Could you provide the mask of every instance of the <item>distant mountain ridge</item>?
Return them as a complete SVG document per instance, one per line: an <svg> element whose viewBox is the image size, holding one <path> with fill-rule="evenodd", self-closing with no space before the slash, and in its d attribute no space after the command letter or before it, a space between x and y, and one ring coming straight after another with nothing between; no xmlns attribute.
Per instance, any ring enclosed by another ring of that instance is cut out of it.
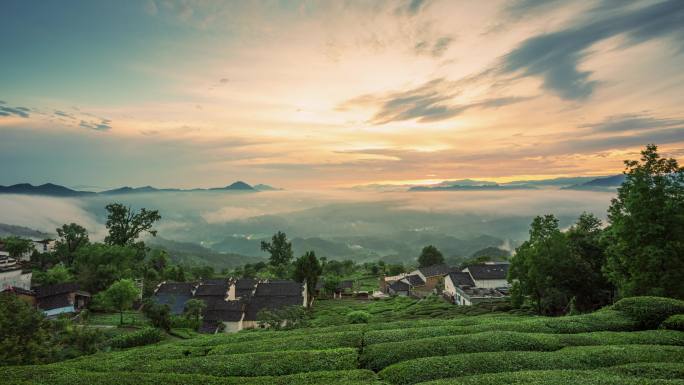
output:
<svg viewBox="0 0 684 385"><path fill-rule="evenodd" d="M563 189L570 190L589 190L608 191L616 189L624 182L626 178L626 174L620 174L612 176L596 178L584 183L563 187Z"/></svg>
<svg viewBox="0 0 684 385"><path fill-rule="evenodd" d="M11 194L34 195L43 195L63 197L72 197L88 195L94 195L94 192L73 190L66 187L50 183L48 183L36 186L26 183L22 183L9 186L0 186L0 194Z"/></svg>
<svg viewBox="0 0 684 385"><path fill-rule="evenodd" d="M509 190L520 190L535 189L547 187L559 188L569 190L585 190L608 191L615 189L623 183L625 179L625 174L619 174L617 175L602 177L562 177L550 179L538 180L524 180L500 183L467 179L462 180L446 181L437 184L414 186L409 187L407 191L486 191Z"/></svg>
<svg viewBox="0 0 684 385"><path fill-rule="evenodd" d="M151 186L135 187L126 186L114 189L99 192L75 190L67 187L50 183L39 185L34 185L27 183L23 183L6 186L0 186L0 194L36 195L58 197L75 197L101 195L117 195L146 193L165 192L181 192L204 191L228 191L243 192L274 191L281 190L270 186L261 184L254 187L242 181L237 181L224 187L211 188L205 189L201 188L191 189L167 188L156 188Z"/></svg>

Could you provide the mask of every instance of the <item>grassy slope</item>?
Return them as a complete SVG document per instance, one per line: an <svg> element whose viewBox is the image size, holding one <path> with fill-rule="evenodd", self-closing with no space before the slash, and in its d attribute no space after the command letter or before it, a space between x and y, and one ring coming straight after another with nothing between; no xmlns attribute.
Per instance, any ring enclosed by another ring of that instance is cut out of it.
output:
<svg viewBox="0 0 684 385"><path fill-rule="evenodd" d="M652 302L621 306L582 316L554 318L521 316L497 313L478 316L466 316L463 309L431 300L419 302L402 298L383 302L320 301L314 316L314 324L323 325L330 319L333 326L282 331L249 331L228 335L206 336L107 353L102 353L50 365L0 368L3 384L41 385L46 384L172 384L292 384L296 385L337 384L411 384L427 381L438 384L684 384L684 332L675 330L639 331L681 311L680 303L652 306ZM345 316L350 310L365 310L373 315L371 323L364 325L348 325Z"/></svg>

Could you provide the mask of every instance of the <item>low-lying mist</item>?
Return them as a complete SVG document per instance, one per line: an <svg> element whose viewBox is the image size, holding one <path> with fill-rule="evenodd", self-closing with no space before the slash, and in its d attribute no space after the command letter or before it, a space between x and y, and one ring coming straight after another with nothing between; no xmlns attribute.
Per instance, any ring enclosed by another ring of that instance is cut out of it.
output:
<svg viewBox="0 0 684 385"><path fill-rule="evenodd" d="M58 198L11 195L0 196L0 223L19 225L54 234L55 228L64 223L77 222L89 229L93 240L101 240L106 232L104 206L111 202L119 202L137 208L158 209L163 218L158 225L158 237L152 243L168 241L183 242L201 245L213 251L260 257L259 241L280 230L286 232L293 241L296 254L312 248L321 256L362 260L384 258L388 260L409 261L427 244L434 244L448 256L467 256L480 248L495 246L510 249L526 239L530 222L535 215L555 214L566 228L583 212L591 212L603 219L613 193L551 189L533 190L416 192L303 191L281 191L250 193L222 192L171 192L73 198Z"/></svg>

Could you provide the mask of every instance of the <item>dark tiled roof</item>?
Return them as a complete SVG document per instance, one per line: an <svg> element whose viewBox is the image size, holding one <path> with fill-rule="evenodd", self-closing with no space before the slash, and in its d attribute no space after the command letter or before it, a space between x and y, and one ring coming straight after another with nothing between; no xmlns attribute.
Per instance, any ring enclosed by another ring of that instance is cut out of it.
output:
<svg viewBox="0 0 684 385"><path fill-rule="evenodd" d="M182 314L184 310L186 302L190 299L192 299L192 293L182 294L177 294L162 292L157 292L153 298L156 303L161 304L167 304L170 308L171 314L176 315Z"/></svg>
<svg viewBox="0 0 684 385"><path fill-rule="evenodd" d="M400 281L396 281L392 283L389 286L390 289L396 292L405 291L409 291L410 287L406 282Z"/></svg>
<svg viewBox="0 0 684 385"><path fill-rule="evenodd" d="M156 293L159 294L172 294L185 296L186 295L192 296L192 291L196 285L194 283L184 282L166 282L161 284Z"/></svg>
<svg viewBox="0 0 684 385"><path fill-rule="evenodd" d="M506 279L509 267L509 263L498 263L494 264L480 264L468 266L467 267L474 280L485 280L489 279L494 280L502 280Z"/></svg>
<svg viewBox="0 0 684 385"><path fill-rule="evenodd" d="M2 290L0 290L0 292L3 292L14 293L18 295L35 296L35 292L31 290L27 290L23 288L19 287L10 286Z"/></svg>
<svg viewBox="0 0 684 385"><path fill-rule="evenodd" d="M475 286L475 284L470 275L466 272L452 272L448 274L448 275L455 286Z"/></svg>
<svg viewBox="0 0 684 385"><path fill-rule="evenodd" d="M207 305L203 312L203 319L208 321L237 322L241 320L245 304L240 301L213 301L212 303Z"/></svg>
<svg viewBox="0 0 684 385"><path fill-rule="evenodd" d="M434 276L443 276L454 270L445 264L436 264L438 265L433 265L425 267L421 267L419 270L426 278Z"/></svg>
<svg viewBox="0 0 684 385"><path fill-rule="evenodd" d="M79 290L79 283L64 283L52 285L46 285L40 286L35 288L36 297L39 298L54 296L69 293L75 292Z"/></svg>
<svg viewBox="0 0 684 385"><path fill-rule="evenodd" d="M252 296L253 294L253 290L255 289L236 289L236 291L235 296L238 298L248 298Z"/></svg>
<svg viewBox="0 0 684 385"><path fill-rule="evenodd" d="M256 285L258 281L256 279L248 278L241 278L236 281L235 285L236 289L253 289Z"/></svg>
<svg viewBox="0 0 684 385"><path fill-rule="evenodd" d="M277 281L275 282L262 282L258 284L255 293L255 297L259 297L284 296L297 296L301 298L302 294L303 288L302 284L292 281Z"/></svg>
<svg viewBox="0 0 684 385"><path fill-rule="evenodd" d="M264 296L260 297L258 296L252 297L246 307L244 320L249 321L256 321L259 311L266 309L271 310L278 309L289 306L302 306L303 302L303 298L301 296Z"/></svg>
<svg viewBox="0 0 684 385"><path fill-rule="evenodd" d="M227 286L228 284L228 280L226 279L205 279L203 280L202 280L201 284L220 285L222 284Z"/></svg>
<svg viewBox="0 0 684 385"><path fill-rule="evenodd" d="M227 284L203 284L205 283L199 285L195 292L195 296L214 296L223 295L223 296L227 295L228 289L229 288Z"/></svg>
<svg viewBox="0 0 684 385"><path fill-rule="evenodd" d="M55 295L39 298L37 301L38 307L42 310L49 310L67 307L74 305L70 302L69 293L63 293Z"/></svg>
<svg viewBox="0 0 684 385"><path fill-rule="evenodd" d="M404 278L411 286L421 286L425 284L425 282L419 275L415 274L411 275L409 275Z"/></svg>

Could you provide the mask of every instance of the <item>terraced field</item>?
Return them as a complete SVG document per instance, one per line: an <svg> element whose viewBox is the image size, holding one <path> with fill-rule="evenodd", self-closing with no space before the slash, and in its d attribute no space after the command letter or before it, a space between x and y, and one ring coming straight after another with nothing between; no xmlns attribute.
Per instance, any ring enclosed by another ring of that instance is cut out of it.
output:
<svg viewBox="0 0 684 385"><path fill-rule="evenodd" d="M612 307L591 314L555 318L501 315L463 316L451 319L423 319L395 322L381 322L359 325L350 324L282 331L257 331L202 337L83 357L49 365L0 368L0 382L4 384L40 385L93 384L113 385L210 384L292 384L296 385L337 384L343 385L388 384L474 385L497 384L684 384L684 331L666 329L663 325L681 326L679 314L684 314L684 302L651 297L625 299Z"/></svg>

